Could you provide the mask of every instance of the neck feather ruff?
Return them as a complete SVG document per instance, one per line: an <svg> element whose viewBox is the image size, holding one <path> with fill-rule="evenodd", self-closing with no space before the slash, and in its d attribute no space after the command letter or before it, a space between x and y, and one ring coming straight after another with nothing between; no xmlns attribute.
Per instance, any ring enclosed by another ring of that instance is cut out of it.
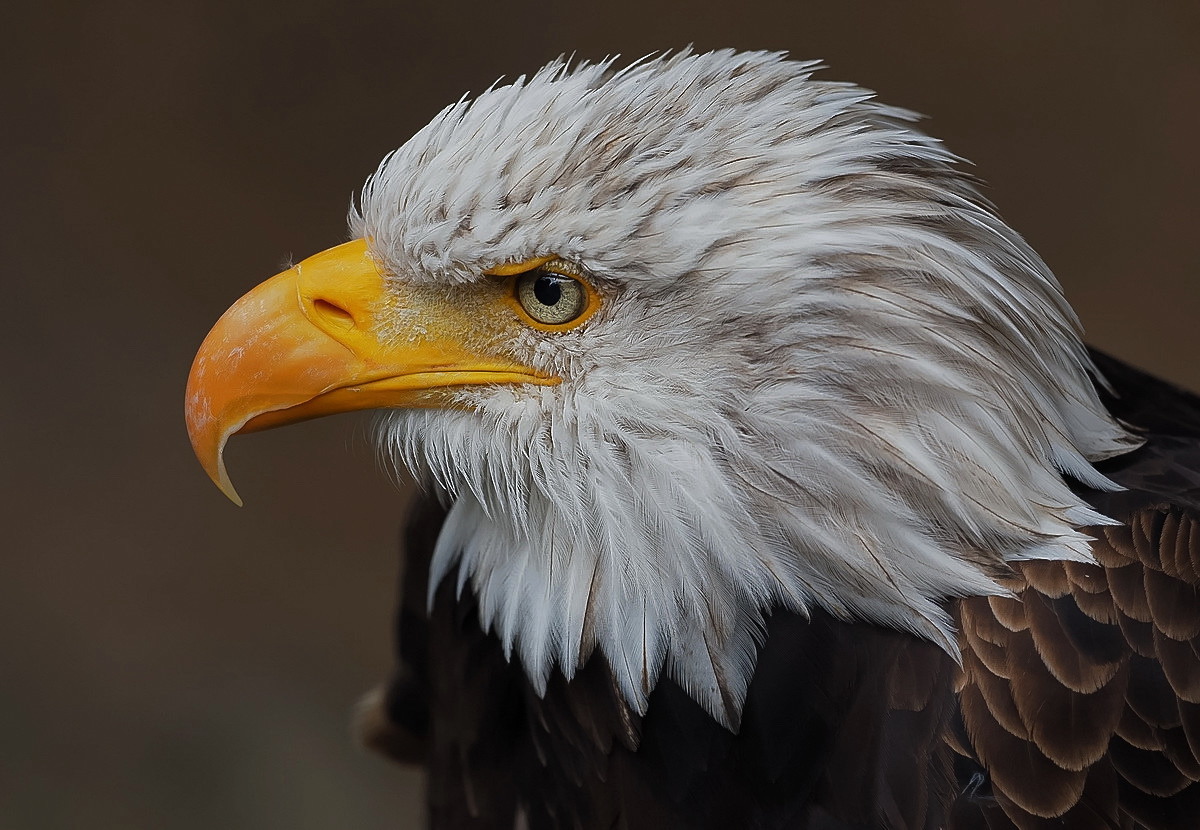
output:
<svg viewBox="0 0 1200 830"><path fill-rule="evenodd" d="M769 54L721 53L654 58L616 72L610 63L572 68L559 64L449 108L387 160L368 184L352 222L394 279L452 293L493 264L552 252L577 262L606 298L602 310L577 331L549 336L533 331L508 347L524 361L564 378L559 387L475 387L461 392L461 410L389 412L380 428L389 454L453 503L436 550L429 593L451 575L477 593L481 617L540 690L556 668L569 678L598 647L630 705L640 713L664 670L720 722L735 729L770 609L813 609L914 633L957 655L956 636L944 607L948 598L1005 593L996 581L1014 559L1092 560L1082 526L1109 523L1072 492L1064 475L1093 488L1114 489L1091 462L1127 451L1139 443L1109 417L1096 396L1076 320L1045 264L975 191L944 147L911 128L912 114L880 105L859 87L812 80L813 67Z"/></svg>

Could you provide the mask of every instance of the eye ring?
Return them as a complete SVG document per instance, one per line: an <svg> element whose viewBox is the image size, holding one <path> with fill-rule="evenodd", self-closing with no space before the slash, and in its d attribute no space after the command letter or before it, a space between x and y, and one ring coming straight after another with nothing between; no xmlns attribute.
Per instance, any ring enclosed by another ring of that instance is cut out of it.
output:
<svg viewBox="0 0 1200 830"><path fill-rule="evenodd" d="M581 316L588 306L588 293L583 285L575 278L552 271L542 266L518 276L516 282L516 299L523 309L533 320L544 325L557 326L569 323Z"/></svg>
<svg viewBox="0 0 1200 830"><path fill-rule="evenodd" d="M579 273L578 266L564 260L553 258L534 263L534 267L515 273L512 278L510 302L533 327L549 331L566 331L581 325L599 308L601 301L597 292Z"/></svg>
<svg viewBox="0 0 1200 830"><path fill-rule="evenodd" d="M514 310L525 324L539 330L553 333L573 330L588 320L602 306L601 296L593 285L585 278L579 265L552 254L524 261L497 265L483 271L487 275L500 278L507 284L506 303Z"/></svg>

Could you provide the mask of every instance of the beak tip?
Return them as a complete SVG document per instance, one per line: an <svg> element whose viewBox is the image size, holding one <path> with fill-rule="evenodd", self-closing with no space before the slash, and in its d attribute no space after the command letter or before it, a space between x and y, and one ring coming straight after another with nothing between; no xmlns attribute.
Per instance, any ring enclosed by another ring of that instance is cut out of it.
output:
<svg viewBox="0 0 1200 830"><path fill-rule="evenodd" d="M231 502L238 507L243 507L244 503L242 499L236 491L231 482L227 478L223 482L218 480L217 485L222 492Z"/></svg>
<svg viewBox="0 0 1200 830"><path fill-rule="evenodd" d="M243 507L244 503L234 487L226 469L223 457L224 440L221 441L217 450L215 464L213 468L208 469L211 479L225 496L238 507Z"/></svg>
<svg viewBox="0 0 1200 830"><path fill-rule="evenodd" d="M189 421L189 432L195 454L210 479L223 494L238 507L245 506L233 485L226 468L223 453L228 434L212 419L197 426Z"/></svg>

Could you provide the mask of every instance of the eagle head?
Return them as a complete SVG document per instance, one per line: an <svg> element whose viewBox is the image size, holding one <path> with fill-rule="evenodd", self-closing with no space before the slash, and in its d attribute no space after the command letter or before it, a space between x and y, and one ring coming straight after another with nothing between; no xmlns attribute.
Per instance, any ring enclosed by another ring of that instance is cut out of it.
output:
<svg viewBox="0 0 1200 830"><path fill-rule="evenodd" d="M736 725L767 616L776 607L804 614L812 608L913 633L957 654L947 599L1001 593L1008 561L1031 558L1091 560L1081 526L1106 522L1071 491L1063 474L1094 488L1115 488L1091 466L1138 443L1107 415L1097 396L1076 320L1047 266L993 211L941 144L914 129L912 113L878 103L862 87L813 79L814 66L776 54L722 52L655 57L627 66L557 63L447 108L380 164L350 218L354 241L306 260L251 292L221 318L195 360L186 401L189 425L200 460L231 494L221 455L228 435L352 408L386 407L378 429L383 452L442 493L450 508L434 554L429 591L451 577L478 597L480 617L539 690L556 669L569 678L598 648L627 700L640 713L663 671L724 724Z"/></svg>

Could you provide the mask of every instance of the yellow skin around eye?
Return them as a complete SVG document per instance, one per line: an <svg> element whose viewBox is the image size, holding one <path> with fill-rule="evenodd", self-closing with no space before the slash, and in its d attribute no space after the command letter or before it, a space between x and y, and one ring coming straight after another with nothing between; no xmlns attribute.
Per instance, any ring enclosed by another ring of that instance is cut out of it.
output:
<svg viewBox="0 0 1200 830"><path fill-rule="evenodd" d="M536 269L560 259L555 255L549 255L518 263L503 265L488 270L487 274L506 278L504 295L506 303L513 308L527 325L539 330L549 332L561 332L573 330L588 320L600 308L601 300L595 288L578 275L570 272L567 268L560 269L552 267L546 269L547 273L578 283L583 292L583 308L578 315L567 321L557 324L546 323L538 320L531 315L520 300L518 286L521 277Z"/></svg>

